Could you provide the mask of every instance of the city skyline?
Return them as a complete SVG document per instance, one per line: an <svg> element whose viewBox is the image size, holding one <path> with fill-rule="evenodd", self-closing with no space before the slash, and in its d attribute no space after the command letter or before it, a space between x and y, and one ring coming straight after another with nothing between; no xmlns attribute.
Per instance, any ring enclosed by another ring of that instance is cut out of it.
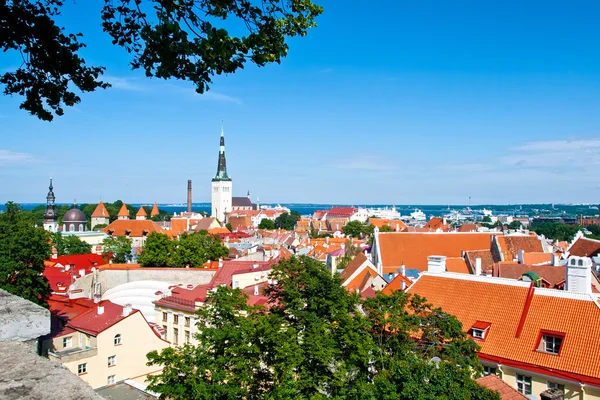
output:
<svg viewBox="0 0 600 400"><path fill-rule="evenodd" d="M454 5L403 5L389 2L377 9L323 0L324 13L306 37L291 40L289 56L280 64L261 68L252 67L215 80L210 91L200 97L185 83L144 78L141 73L129 71L127 53L111 45L109 37L101 32L97 4L66 4L62 20L69 31L82 31L88 47L82 52L88 62L107 66L105 78L114 88L81 96L83 102L50 123L40 121L18 109L19 98L0 97L0 131L6 140L0 146L0 202L43 203L50 175L54 177L59 202L93 203L120 199L130 203L184 203L186 180L194 181L194 202L210 202L210 182L216 171L221 120L224 120L229 174L233 180L233 196L244 196L248 190L266 203L401 204L466 204L470 195L474 204L557 203L593 203L600 189L595 173L600 153L600 64L595 51L597 4L587 1L577 7L551 2L506 3L496 6L464 1ZM19 60L2 58L0 72L13 67Z"/></svg>

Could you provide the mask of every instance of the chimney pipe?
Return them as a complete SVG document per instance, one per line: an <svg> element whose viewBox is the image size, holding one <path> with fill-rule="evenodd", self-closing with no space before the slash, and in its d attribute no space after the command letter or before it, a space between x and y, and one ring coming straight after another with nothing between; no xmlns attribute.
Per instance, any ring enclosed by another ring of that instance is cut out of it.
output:
<svg viewBox="0 0 600 400"><path fill-rule="evenodd" d="M254 295L259 295L259 289L258 285L255 285L254 288Z"/></svg>
<svg viewBox="0 0 600 400"><path fill-rule="evenodd" d="M132 311L132 306L131 304L127 304L123 307L123 311L122 315L125 317L129 315Z"/></svg>
<svg viewBox="0 0 600 400"><path fill-rule="evenodd" d="M435 273L442 273L446 272L446 256L429 256L428 259L428 272Z"/></svg>
<svg viewBox="0 0 600 400"><path fill-rule="evenodd" d="M475 276L480 276L482 273L482 262L481 258L476 258L475 261L475 270L474 272Z"/></svg>
<svg viewBox="0 0 600 400"><path fill-rule="evenodd" d="M192 212L192 180L188 180L187 199L187 212L190 213Z"/></svg>
<svg viewBox="0 0 600 400"><path fill-rule="evenodd" d="M100 305L98 305L97 309L97 313L98 315L102 315L104 312L104 306Z"/></svg>

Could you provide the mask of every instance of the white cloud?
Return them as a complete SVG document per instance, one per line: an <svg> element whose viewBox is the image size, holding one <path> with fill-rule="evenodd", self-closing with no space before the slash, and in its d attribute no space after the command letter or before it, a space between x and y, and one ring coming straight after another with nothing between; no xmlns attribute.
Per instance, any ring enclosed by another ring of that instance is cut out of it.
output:
<svg viewBox="0 0 600 400"><path fill-rule="evenodd" d="M237 104L243 104L242 100L236 97L231 96L210 90L202 94L197 94L201 100L213 100L218 101L229 102Z"/></svg>
<svg viewBox="0 0 600 400"><path fill-rule="evenodd" d="M37 161L32 154L26 153L13 152L9 150L0 149L0 165L5 166L9 165L22 164L29 163Z"/></svg>
<svg viewBox="0 0 600 400"><path fill-rule="evenodd" d="M138 79L134 78L124 77L120 77L109 75L104 75L101 79L111 84L113 88L122 90L135 91L144 91L148 90L148 87L138 82Z"/></svg>
<svg viewBox="0 0 600 400"><path fill-rule="evenodd" d="M562 152L574 150L584 150L600 149L600 139L586 139L582 140L554 140L530 142L512 149L519 151L534 152L542 151L545 152Z"/></svg>

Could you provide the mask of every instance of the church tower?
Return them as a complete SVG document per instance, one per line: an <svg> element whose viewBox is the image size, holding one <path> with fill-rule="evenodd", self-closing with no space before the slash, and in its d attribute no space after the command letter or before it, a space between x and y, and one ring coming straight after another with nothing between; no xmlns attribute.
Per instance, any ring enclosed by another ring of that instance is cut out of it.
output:
<svg viewBox="0 0 600 400"><path fill-rule="evenodd" d="M216 217L221 223L225 223L225 213L228 213L232 211L232 179L228 176L226 168L225 148L224 131L222 126L220 141L220 146L218 162L218 167L216 175L212 180L211 211L211 217Z"/></svg>
<svg viewBox="0 0 600 400"><path fill-rule="evenodd" d="M43 216L43 228L48 231L53 232L57 232L58 226L58 216L56 211L55 202L55 196L53 191L53 187L52 178L50 179L49 191L47 197L47 205L46 210Z"/></svg>

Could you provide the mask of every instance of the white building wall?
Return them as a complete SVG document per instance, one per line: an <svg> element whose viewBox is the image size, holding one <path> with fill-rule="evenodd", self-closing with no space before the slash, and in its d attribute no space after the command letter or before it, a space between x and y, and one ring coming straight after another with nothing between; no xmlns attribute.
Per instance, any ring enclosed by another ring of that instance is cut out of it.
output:
<svg viewBox="0 0 600 400"><path fill-rule="evenodd" d="M224 222L225 220L225 213L228 213L232 211L232 181L213 181L212 184L211 207L211 217L216 217L219 221Z"/></svg>

